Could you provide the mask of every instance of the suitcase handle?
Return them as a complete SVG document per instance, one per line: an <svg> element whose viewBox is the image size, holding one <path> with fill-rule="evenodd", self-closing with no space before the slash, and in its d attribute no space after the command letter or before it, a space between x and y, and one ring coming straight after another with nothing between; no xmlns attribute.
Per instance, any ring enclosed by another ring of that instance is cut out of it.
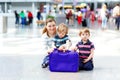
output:
<svg viewBox="0 0 120 80"><path fill-rule="evenodd" d="M69 50L64 51L66 52L56 49L55 48L53 52L55 53L53 54L65 55L71 54L71 51Z"/></svg>
<svg viewBox="0 0 120 80"><path fill-rule="evenodd" d="M61 52L65 53L65 54L70 52L70 50L64 50L66 51L59 50L56 48L55 47L54 51Z"/></svg>

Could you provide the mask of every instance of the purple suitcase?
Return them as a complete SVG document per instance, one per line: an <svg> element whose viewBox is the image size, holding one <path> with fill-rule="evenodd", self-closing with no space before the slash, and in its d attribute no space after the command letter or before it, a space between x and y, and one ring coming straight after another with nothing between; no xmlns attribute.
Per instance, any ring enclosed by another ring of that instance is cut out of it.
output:
<svg viewBox="0 0 120 80"><path fill-rule="evenodd" d="M56 49L49 55L50 60L49 58L49 67L50 71L55 72L77 72L79 67L79 54L76 52L68 50L64 52L62 51L60 51Z"/></svg>

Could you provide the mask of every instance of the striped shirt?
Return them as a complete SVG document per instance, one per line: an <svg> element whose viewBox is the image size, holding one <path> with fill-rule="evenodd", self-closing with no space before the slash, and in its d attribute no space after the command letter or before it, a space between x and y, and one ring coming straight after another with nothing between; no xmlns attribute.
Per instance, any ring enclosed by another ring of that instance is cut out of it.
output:
<svg viewBox="0 0 120 80"><path fill-rule="evenodd" d="M57 34L53 40L55 44L55 45L58 49L61 45L66 44L66 41L70 39L69 38L68 35L66 35L62 38L60 38Z"/></svg>
<svg viewBox="0 0 120 80"><path fill-rule="evenodd" d="M76 45L79 50L79 54L80 58L84 59L88 58L90 54L92 49L94 49L94 46L92 42L88 40L87 43L84 44L82 41L78 42L77 45Z"/></svg>

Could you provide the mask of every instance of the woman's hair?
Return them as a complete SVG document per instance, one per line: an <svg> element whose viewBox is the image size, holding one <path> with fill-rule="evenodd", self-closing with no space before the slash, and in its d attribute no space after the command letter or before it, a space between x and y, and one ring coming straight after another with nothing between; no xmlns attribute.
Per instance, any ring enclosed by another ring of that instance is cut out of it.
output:
<svg viewBox="0 0 120 80"><path fill-rule="evenodd" d="M88 33L90 36L90 30L88 28L84 28L80 30L79 35L80 37L82 33Z"/></svg>
<svg viewBox="0 0 120 80"><path fill-rule="evenodd" d="M64 23L60 23L62 24L58 25L57 32L61 32L59 33L64 32L66 35L68 32L68 28Z"/></svg>
<svg viewBox="0 0 120 80"><path fill-rule="evenodd" d="M45 27L43 29L42 35L43 34L46 32L47 32L47 28L46 27L49 22L55 22L56 24L56 21L52 18L48 18L45 23Z"/></svg>

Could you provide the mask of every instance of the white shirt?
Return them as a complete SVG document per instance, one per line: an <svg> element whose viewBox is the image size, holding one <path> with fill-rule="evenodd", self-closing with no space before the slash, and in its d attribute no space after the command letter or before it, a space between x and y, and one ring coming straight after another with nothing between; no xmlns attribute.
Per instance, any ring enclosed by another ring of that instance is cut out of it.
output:
<svg viewBox="0 0 120 80"><path fill-rule="evenodd" d="M40 40L41 46L41 48L39 49L46 51L51 48L52 48L53 38L48 37L47 33L44 33L41 37L41 42Z"/></svg>
<svg viewBox="0 0 120 80"><path fill-rule="evenodd" d="M118 15L120 11L120 7L118 6L117 6L113 8L113 12L112 16L115 17L116 17L117 13Z"/></svg>

